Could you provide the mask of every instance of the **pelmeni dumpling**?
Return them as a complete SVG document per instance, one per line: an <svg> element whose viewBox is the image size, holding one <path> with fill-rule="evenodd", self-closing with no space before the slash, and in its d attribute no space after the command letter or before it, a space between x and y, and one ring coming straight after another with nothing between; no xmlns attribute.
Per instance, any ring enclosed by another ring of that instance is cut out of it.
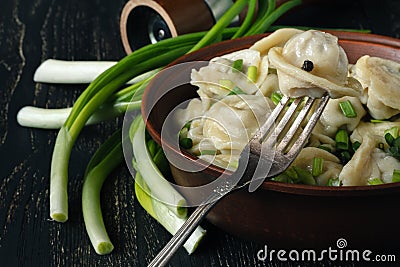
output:
<svg viewBox="0 0 400 267"><path fill-rule="evenodd" d="M343 49L338 43L338 38L328 33L314 30L309 30L292 36L285 44L284 47L274 47L269 50L268 55L271 65L277 69L279 80L279 87L283 94L292 97L308 96L315 97L321 97L327 91L332 98L338 98L344 96L358 96L362 89L360 84L357 80L347 77L348 69L348 62L347 57ZM304 67L308 62L308 66Z"/></svg>
<svg viewBox="0 0 400 267"><path fill-rule="evenodd" d="M224 150L224 149L241 151L248 142L249 140L265 121L273 106L272 101L267 98L253 95L230 95L212 105L208 111L204 114L203 131L203 136L210 139L218 150Z"/></svg>
<svg viewBox="0 0 400 267"><path fill-rule="evenodd" d="M346 96L338 99L330 99L321 116L320 121L324 128L324 131L328 136L333 137L339 128L345 127L349 131L353 131L357 126L360 122L362 118L366 115L366 111L358 98ZM339 103L348 101L349 100L358 116L352 118L346 117L343 113L340 108Z"/></svg>
<svg viewBox="0 0 400 267"><path fill-rule="evenodd" d="M364 89L364 103L366 103L370 114L376 119L386 119L392 116L400 113L400 101L397 100L400 93L400 64L391 60L365 55L357 60L356 64L350 69L350 74L361 82Z"/></svg>
<svg viewBox="0 0 400 267"><path fill-rule="evenodd" d="M203 67L198 70L193 70L191 74L191 84L198 86L198 93L201 98L206 100L206 105L208 104L207 99L221 99L230 93L233 87L237 86L242 91L247 94L254 94L265 79L268 73L268 66L269 64L267 59L262 59L258 51L248 49L245 49L212 59L207 66ZM246 73L248 66L256 66L258 71L257 80L254 85L251 81L250 83L245 73ZM239 59L243 60L243 71L234 71L232 67L233 62ZM221 82L223 81L228 81L232 88L229 88L230 86Z"/></svg>
<svg viewBox="0 0 400 267"><path fill-rule="evenodd" d="M284 29L279 29L267 36L258 41L251 46L250 49L258 51L263 55L269 54L268 53L270 48L275 47L280 47L284 46L287 41L293 36L300 33L305 32L302 30L291 28L282 28Z"/></svg>
<svg viewBox="0 0 400 267"><path fill-rule="evenodd" d="M316 177L317 185L327 185L328 179L335 179L339 177L339 173L341 172L342 168L340 161L336 156L331 153L319 148L311 147L307 147L302 149L297 157L291 165L307 170L311 172L312 170L313 159L316 157L323 159L323 170L322 174Z"/></svg>
<svg viewBox="0 0 400 267"><path fill-rule="evenodd" d="M400 129L400 122L381 122L377 123L365 122L360 122L360 123L354 130L350 136L350 140L353 142L359 141L358 142L362 143L366 135L373 136L376 141L376 143L381 143L385 144L386 142L384 136L385 135L385 131L390 129L394 127L399 127Z"/></svg>
<svg viewBox="0 0 400 267"><path fill-rule="evenodd" d="M374 138L369 135L363 137L363 141L360 146L356 151L351 159L343 168L339 176L339 180L341 181L344 186L355 186L368 185L368 179L379 177L380 175L379 169L377 164L372 155L376 148L376 142Z"/></svg>
<svg viewBox="0 0 400 267"><path fill-rule="evenodd" d="M359 186L368 185L369 181L377 178L381 179L385 183L392 183L393 171L400 169L400 161L390 155L381 149L377 148L377 141L376 137L369 134L365 134L363 140L360 146L356 151L352 158L343 168L339 176L339 179L344 186Z"/></svg>

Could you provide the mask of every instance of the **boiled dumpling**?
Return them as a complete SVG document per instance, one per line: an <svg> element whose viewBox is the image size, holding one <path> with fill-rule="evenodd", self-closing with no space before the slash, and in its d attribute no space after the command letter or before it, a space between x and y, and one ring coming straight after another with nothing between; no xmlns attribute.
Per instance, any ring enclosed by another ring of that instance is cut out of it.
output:
<svg viewBox="0 0 400 267"><path fill-rule="evenodd" d="M346 96L338 99L330 99L321 116L320 121L324 128L324 132L330 137L334 137L339 128L345 127L349 131L353 131L357 126L362 118L366 115L366 111L358 98ZM339 104L341 102L345 102L349 100L358 116L352 118L346 117L341 110Z"/></svg>
<svg viewBox="0 0 400 267"><path fill-rule="evenodd" d="M368 185L368 179L375 178L380 176L379 168L376 162L373 158L372 155L376 148L376 142L374 138L369 135L365 135L361 144L354 154L351 160L343 167L342 171L339 176L339 180L341 181L344 186L357 186Z"/></svg>
<svg viewBox="0 0 400 267"><path fill-rule="evenodd" d="M205 109L207 109L211 99L221 99L230 93L233 88L237 87L246 94L255 94L261 84L265 79L268 73L268 68L269 64L267 59L261 58L259 51L244 49L223 56L212 59L207 66L203 67L198 70L193 70L191 74L191 83L199 88L198 91L199 96L205 101ZM254 84L248 81L246 73L249 66L256 66L258 72L257 79ZM243 60L243 71L233 71L232 65L234 61L239 59ZM222 81L229 82L229 86L222 82Z"/></svg>
<svg viewBox="0 0 400 267"><path fill-rule="evenodd" d="M353 142L357 141L361 143L363 142L365 136L373 136L376 141L376 143L381 143L385 144L386 142L384 137L385 131L390 129L394 127L396 127L400 128L400 122L381 122L377 123L365 122L360 122L360 123L354 130L350 136L350 140Z"/></svg>
<svg viewBox="0 0 400 267"><path fill-rule="evenodd" d="M358 59L356 63L350 70L351 75L360 81L364 89L364 103L366 103L370 113L375 119L387 119L396 114L400 113L400 101L397 100L400 93L400 64L391 60L365 55L359 59Z"/></svg>
<svg viewBox="0 0 400 267"><path fill-rule="evenodd" d="M357 80L347 77L348 69L348 62L347 57L343 49L338 43L338 38L328 33L314 30L310 30L293 36L285 43L284 47L275 47L270 49L268 55L271 65L277 69L279 80L279 87L283 94L292 97L308 96L315 97L321 97L327 91L332 98L346 96L358 96L362 89L360 84ZM312 62L306 68L304 64Z"/></svg>
<svg viewBox="0 0 400 267"><path fill-rule="evenodd" d="M317 183L319 185L326 185L329 179L331 178L335 179L339 177L339 173L341 172L342 168L340 161L336 156L331 153L319 148L311 147L307 147L302 149L297 157L292 164L292 166L296 166L303 169L307 170L311 172L312 170L313 159L316 157L323 159L323 173L316 177Z"/></svg>
<svg viewBox="0 0 400 267"><path fill-rule="evenodd" d="M259 88L259 91L257 91L256 95L262 95L266 97L271 97L272 93L275 92L279 92L279 82L277 74L271 73L270 72L262 84Z"/></svg>
<svg viewBox="0 0 400 267"><path fill-rule="evenodd" d="M191 121L196 118L198 118L202 116L204 112L203 108L203 104L201 100L197 98L196 98L189 101L188 106L184 109L176 109L174 114L175 120L181 128L187 123Z"/></svg>
<svg viewBox="0 0 400 267"><path fill-rule="evenodd" d="M342 171L339 176L339 178L342 182L344 186L359 186L368 185L369 181L377 178L381 179L385 183L392 183L393 171L400 169L400 162L396 159L381 149L377 148L377 141L376 137L366 133L360 146L356 151L351 160L344 166Z"/></svg>
<svg viewBox="0 0 400 267"><path fill-rule="evenodd" d="M203 136L212 140L215 147L219 150L228 149L241 151L268 116L273 105L273 103L267 98L251 95L230 95L212 105L210 109L204 114Z"/></svg>
<svg viewBox="0 0 400 267"><path fill-rule="evenodd" d="M250 48L250 49L258 51L262 54L268 54L269 49L273 47L281 47L285 45L285 44L293 35L298 34L303 32L302 30L291 28L282 28L284 29L279 29L274 32L266 37L265 37L253 44Z"/></svg>

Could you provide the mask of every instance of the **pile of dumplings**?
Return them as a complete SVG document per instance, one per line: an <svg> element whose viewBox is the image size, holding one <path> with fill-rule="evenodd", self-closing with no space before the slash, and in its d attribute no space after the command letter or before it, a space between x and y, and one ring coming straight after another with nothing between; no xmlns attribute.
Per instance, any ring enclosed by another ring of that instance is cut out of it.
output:
<svg viewBox="0 0 400 267"><path fill-rule="evenodd" d="M379 179L384 183L392 182L393 171L400 170L400 161L387 152L387 147L384 136L386 131L395 127L400 128L400 122L394 119L400 112L400 101L397 97L400 92L400 64L390 60L366 55L359 58L355 64L349 64L346 53L340 45L336 36L325 32L314 30L305 31L289 28L278 30L253 44L250 48L238 51L212 59L208 65L197 70L192 70L191 83L198 87L199 98L192 99L186 108L176 111L176 121L181 125L189 125L185 136L193 141L193 146L188 150L199 158L226 169L235 170L240 153L253 135L264 122L277 104L273 99L274 95L286 95L293 98L303 96L319 98L328 93L331 98L309 140L292 165L310 171L315 157L323 159L323 170L315 178L317 185L327 185L329 180L336 179L339 185L346 186L369 185L374 180ZM360 145L348 162L344 163L335 155L336 144L335 135L339 129L344 129L348 132L351 143L358 142ZM357 116L346 117L338 105L342 102L350 102ZM250 68L256 69L258 75L249 82ZM232 64L238 60L242 63L240 71L232 68ZM236 88L240 91L233 93Z"/></svg>

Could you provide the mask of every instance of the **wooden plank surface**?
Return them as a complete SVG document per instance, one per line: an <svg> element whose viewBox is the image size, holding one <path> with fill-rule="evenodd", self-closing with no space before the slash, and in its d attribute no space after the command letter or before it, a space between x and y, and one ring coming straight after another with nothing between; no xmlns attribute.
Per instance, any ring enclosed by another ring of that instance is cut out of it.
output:
<svg viewBox="0 0 400 267"><path fill-rule="evenodd" d="M49 220L49 169L51 155L57 131L22 128L16 121L16 114L21 107L28 105L53 108L71 106L85 86L79 85L54 85L33 83L33 73L42 61L50 58L70 60L118 60L124 56L119 31L119 15L126 1L78 0L61 1L57 0L4 0L0 6L0 266L145 266L170 238L169 234L147 214L143 210L135 199L133 181L126 167L122 166L115 171L106 182L102 195L105 222L116 250L108 256L98 256L91 247L83 222L80 196L83 174L86 164L96 149L121 123L121 119L85 128L74 147L70 164L69 199L70 211L69 222L62 224ZM396 37L400 35L400 1L370 1L312 1L281 19L277 24L322 27L370 29L375 33ZM206 222L204 226L208 231L207 237L194 255L188 256L185 250L181 249L171 262L171 266L298 266L299 263L257 261L256 254L264 245L239 239L213 227ZM299 265L303 266L352 266L357 264L350 262L333 263L328 261L315 263L307 262Z"/></svg>

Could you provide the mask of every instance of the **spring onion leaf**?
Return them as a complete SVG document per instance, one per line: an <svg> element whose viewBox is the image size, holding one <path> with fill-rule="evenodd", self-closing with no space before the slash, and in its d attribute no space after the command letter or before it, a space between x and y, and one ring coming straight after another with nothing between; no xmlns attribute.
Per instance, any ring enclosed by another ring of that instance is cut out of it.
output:
<svg viewBox="0 0 400 267"><path fill-rule="evenodd" d="M350 100L346 100L348 101L339 102L339 106L344 116L348 118L353 118L357 117L357 114Z"/></svg>
<svg viewBox="0 0 400 267"><path fill-rule="evenodd" d="M278 92L273 92L271 96L271 98L272 102L276 105L278 105L281 100L283 96Z"/></svg>
<svg viewBox="0 0 400 267"><path fill-rule="evenodd" d="M232 95L247 94L241 90L238 86L235 86L230 92L228 95Z"/></svg>
<svg viewBox="0 0 400 267"><path fill-rule="evenodd" d="M200 153L200 155L216 155L217 151L213 150L201 150Z"/></svg>
<svg viewBox="0 0 400 267"><path fill-rule="evenodd" d="M232 68L234 72L235 71L241 72L243 69L243 59L239 59L235 60L232 64Z"/></svg>
<svg viewBox="0 0 400 267"><path fill-rule="evenodd" d="M349 146L349 137L347 131L343 129L339 129L336 134L335 138L336 144L336 148L342 150L348 150Z"/></svg>
<svg viewBox="0 0 400 267"><path fill-rule="evenodd" d="M303 184L312 185L316 185L316 182L312 174L308 171L303 169L296 166L292 166L287 169L281 174L277 176L272 178L273 181L276 181L288 183Z"/></svg>
<svg viewBox="0 0 400 267"><path fill-rule="evenodd" d="M400 182L400 170L395 169L393 172L392 178L392 182Z"/></svg>
<svg viewBox="0 0 400 267"><path fill-rule="evenodd" d="M313 158L312 169L312 175L315 177L321 175L323 172L323 166L324 162L323 158L315 157Z"/></svg>
<svg viewBox="0 0 400 267"><path fill-rule="evenodd" d="M227 79L223 79L219 80L219 85L225 89L227 90L231 90L233 89L235 85L231 80Z"/></svg>
<svg viewBox="0 0 400 267"><path fill-rule="evenodd" d="M368 180L368 184L371 185L377 185L384 184L384 183L380 177L375 177L377 178L370 179Z"/></svg>
<svg viewBox="0 0 400 267"><path fill-rule="evenodd" d="M327 186L340 186L340 182L339 178L330 178L327 183Z"/></svg>
<svg viewBox="0 0 400 267"><path fill-rule="evenodd" d="M253 22L257 6L257 2L263 2L265 1L249 0L247 11L247 13L244 20L241 25L237 31L233 36L232 39L242 36L251 26Z"/></svg>
<svg viewBox="0 0 400 267"><path fill-rule="evenodd" d="M210 44L218 36L221 31L229 25L236 16L240 14L240 13L244 8L247 4L247 0L237 0L224 14L215 24L197 44L191 49L190 49L189 53L197 50L205 46Z"/></svg>
<svg viewBox="0 0 400 267"><path fill-rule="evenodd" d="M181 146L185 149L189 149L193 147L193 142L191 138L186 138L188 137L184 138L183 138L179 140L179 142L180 146Z"/></svg>
<svg viewBox="0 0 400 267"><path fill-rule="evenodd" d="M258 74L258 70L257 66L249 66L248 69L247 76L250 81L255 82L256 82Z"/></svg>
<svg viewBox="0 0 400 267"><path fill-rule="evenodd" d="M284 3L277 8L275 9L271 12L267 11L250 30L246 32L245 36L249 36L251 35L263 33L267 31L272 24L273 23L283 14L294 7L301 4L303 2L300 0L291 0ZM272 5L270 10L274 8ZM269 1L270 4L273 1Z"/></svg>
<svg viewBox="0 0 400 267"><path fill-rule="evenodd" d="M354 141L356 142L352 143L352 147L354 152L358 150L357 149L361 146L361 143L358 141Z"/></svg>
<svg viewBox="0 0 400 267"><path fill-rule="evenodd" d="M386 134L390 134L393 138L394 139L396 139L399 135L399 127L395 126L391 128L384 131L384 135L386 136Z"/></svg>
<svg viewBox="0 0 400 267"><path fill-rule="evenodd" d="M331 148L324 145L321 145L317 147L331 153L332 151L332 149Z"/></svg>

